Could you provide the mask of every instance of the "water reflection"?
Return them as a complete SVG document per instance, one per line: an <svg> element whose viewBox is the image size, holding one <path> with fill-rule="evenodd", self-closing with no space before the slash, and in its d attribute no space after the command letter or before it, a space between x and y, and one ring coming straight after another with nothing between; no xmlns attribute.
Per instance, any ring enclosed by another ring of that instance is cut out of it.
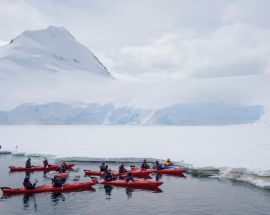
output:
<svg viewBox="0 0 270 215"><path fill-rule="evenodd" d="M142 179L146 179L144 180L148 179L152 179L153 178L149 175L145 176L137 176L135 177L134 175L134 178Z"/></svg>
<svg viewBox="0 0 270 215"><path fill-rule="evenodd" d="M162 179L163 176L167 176L177 178L185 178L187 177L183 174L167 174L169 175L163 174L156 174L156 181L160 181L158 180Z"/></svg>
<svg viewBox="0 0 270 215"><path fill-rule="evenodd" d="M113 187L108 185L104 185L105 195L106 193L106 199L110 199L111 193L113 189Z"/></svg>
<svg viewBox="0 0 270 215"><path fill-rule="evenodd" d="M38 208L37 207L38 205L37 204L35 195L31 194L24 194L23 197L23 205L24 209L28 209L31 205L31 202L33 202L33 207L36 212Z"/></svg>
<svg viewBox="0 0 270 215"><path fill-rule="evenodd" d="M60 201L65 201L65 197L63 193L51 193L51 197L52 203L53 205L57 205L59 202Z"/></svg>
<svg viewBox="0 0 270 215"><path fill-rule="evenodd" d="M144 189L138 188L125 188L126 194L129 199L131 198L134 191L136 190L140 192L146 192L159 193L164 192L159 188L147 188L149 189L145 188ZM111 199L111 195L113 188L112 186L108 185L104 185L105 195L106 195L106 199Z"/></svg>
<svg viewBox="0 0 270 215"><path fill-rule="evenodd" d="M25 177L30 177L32 172L26 171L25 173Z"/></svg>
<svg viewBox="0 0 270 215"><path fill-rule="evenodd" d="M48 177L47 173L50 173L48 171L44 171L43 174L43 178L47 179L51 179L52 178Z"/></svg>
<svg viewBox="0 0 270 215"><path fill-rule="evenodd" d="M131 198L132 196L133 190L129 188L126 189L126 194L128 198Z"/></svg>
<svg viewBox="0 0 270 215"><path fill-rule="evenodd" d="M156 181L160 181L158 180L162 179L163 175L161 174L156 174L156 179L155 177Z"/></svg>

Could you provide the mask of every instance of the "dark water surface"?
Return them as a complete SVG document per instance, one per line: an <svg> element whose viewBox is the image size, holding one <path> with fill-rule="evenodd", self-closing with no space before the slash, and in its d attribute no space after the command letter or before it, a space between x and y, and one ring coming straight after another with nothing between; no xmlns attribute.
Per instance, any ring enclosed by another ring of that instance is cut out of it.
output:
<svg viewBox="0 0 270 215"><path fill-rule="evenodd" d="M154 214L201 214L209 215L214 214L239 214L251 215L255 214L262 215L270 214L270 192L244 183L227 181L229 180L193 178L187 174L187 178L165 176L161 179L165 182L161 187L162 192L136 190L132 190L121 188L106 188L102 185L94 185L95 190L89 191L57 194L47 193L43 193L31 195L19 195L8 197L3 197L0 201L0 215L19 214L42 214L47 215L56 214L60 215L65 214L95 214L97 215L116 214L120 215L141 214L149 215ZM13 165L21 166L24 165L25 157L17 157L10 155L0 155L0 186L17 187L22 187L22 183L25 173L9 173L8 166ZM88 176L84 178L83 169L97 169L99 164L93 163L85 163L79 162L75 164L79 170L70 174L69 183L74 180L85 181L89 180ZM31 174L31 180L38 179L38 185L50 184L52 182L43 176L42 172ZM34 158L31 163L37 164L43 161L39 158ZM110 164L112 169L117 168L116 164ZM50 172L47 177L51 176Z"/></svg>

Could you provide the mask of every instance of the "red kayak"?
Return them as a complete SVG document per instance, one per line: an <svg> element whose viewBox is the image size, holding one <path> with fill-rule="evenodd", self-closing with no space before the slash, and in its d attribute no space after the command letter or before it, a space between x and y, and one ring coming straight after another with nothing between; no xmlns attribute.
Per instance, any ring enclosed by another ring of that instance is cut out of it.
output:
<svg viewBox="0 0 270 215"><path fill-rule="evenodd" d="M140 177L144 178L145 177L149 177L150 174L156 171L153 169L148 169L144 170L136 169L137 170L133 170L126 172L122 173L118 173L118 176L123 176L128 175L126 174L130 172L133 177Z"/></svg>
<svg viewBox="0 0 270 215"><path fill-rule="evenodd" d="M186 171L182 169L162 169L160 170L155 170L155 173L159 174L174 175L181 175Z"/></svg>
<svg viewBox="0 0 270 215"><path fill-rule="evenodd" d="M127 182L124 180L115 180L113 181L105 181L100 183L102 184L112 186L126 187L129 188L150 189L156 188L162 185L164 183L161 181L141 181Z"/></svg>
<svg viewBox="0 0 270 215"><path fill-rule="evenodd" d="M103 176L106 174L103 172L98 171L84 170L85 174L85 175L90 176ZM112 171L112 174L117 175L119 174L115 171Z"/></svg>
<svg viewBox="0 0 270 215"><path fill-rule="evenodd" d="M61 187L53 187L49 185L50 186L44 186L38 187L34 189L30 190L24 189L26 188L21 188L15 189L3 187L2 190L4 195L21 194L29 194L47 192L68 192L80 190L84 190L91 189L92 186L98 183L96 182L98 181L90 181L92 182L81 183L67 184Z"/></svg>
<svg viewBox="0 0 270 215"><path fill-rule="evenodd" d="M20 167L11 166L9 167L11 172L22 171L55 171L61 166L59 165L50 165L49 167L39 166L34 166L30 168ZM76 165L74 164L67 164L68 169L70 169L74 166Z"/></svg>

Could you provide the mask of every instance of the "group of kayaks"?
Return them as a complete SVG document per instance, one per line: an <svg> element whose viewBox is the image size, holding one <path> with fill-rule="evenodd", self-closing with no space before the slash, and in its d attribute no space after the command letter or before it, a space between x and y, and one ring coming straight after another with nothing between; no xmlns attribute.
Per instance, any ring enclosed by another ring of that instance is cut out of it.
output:
<svg viewBox="0 0 270 215"><path fill-rule="evenodd" d="M33 189L17 188L1 187L4 195L23 194L29 194L47 192L68 192L84 190L91 190L93 185L97 184L101 184L110 186L114 186L139 189L153 189L157 188L163 184L163 181L158 181L136 180L127 182L126 180L119 179L111 181L98 181L97 178L91 177L92 180L87 182L66 184L60 187L54 187L50 185L43 186L37 187ZM169 168L159 169L161 170L153 169L137 169L133 168L128 171L123 173L119 173L116 171L112 171L114 175L121 178L125 177L129 172L135 178L143 178L147 179L152 174L180 175L183 175L184 171L183 169ZM50 171L54 171L58 169L60 165L51 165L48 167L36 166L29 168L11 166L9 167L11 172L15 172L30 171L32 172L37 171L42 171L46 172ZM105 173L98 171L84 170L86 176L103 176ZM64 179L68 178L69 173L59 173L58 176ZM70 170L76 164L67 164Z"/></svg>
<svg viewBox="0 0 270 215"><path fill-rule="evenodd" d="M155 173L157 174L174 175L181 175L185 172L183 169L179 169L167 168L166 169L162 169L158 170L154 169L144 169L146 170L136 169L132 170L122 173L118 173L115 171L113 171L113 174L117 176L124 176L128 174L130 172L133 177L143 177L141 178L147 177L151 174ZM103 176L105 172L87 170L84 170L85 174L85 175L92 176Z"/></svg>

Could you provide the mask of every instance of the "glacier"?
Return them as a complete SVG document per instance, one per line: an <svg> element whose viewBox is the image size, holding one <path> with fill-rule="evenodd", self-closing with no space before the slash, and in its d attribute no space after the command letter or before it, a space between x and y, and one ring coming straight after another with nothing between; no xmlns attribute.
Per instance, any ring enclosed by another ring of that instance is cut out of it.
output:
<svg viewBox="0 0 270 215"><path fill-rule="evenodd" d="M0 111L0 124L14 125L27 124L61 125L68 124L85 124L100 125L104 124L119 125L226 125L252 123L258 121L263 113L263 107L259 105L249 106L242 106L229 104L215 103L193 103L175 104L161 109L155 110L146 109L135 107L114 105L113 103L103 104L94 103L86 104L80 103L79 105L58 103L48 103L46 104L23 104L9 111Z"/></svg>

